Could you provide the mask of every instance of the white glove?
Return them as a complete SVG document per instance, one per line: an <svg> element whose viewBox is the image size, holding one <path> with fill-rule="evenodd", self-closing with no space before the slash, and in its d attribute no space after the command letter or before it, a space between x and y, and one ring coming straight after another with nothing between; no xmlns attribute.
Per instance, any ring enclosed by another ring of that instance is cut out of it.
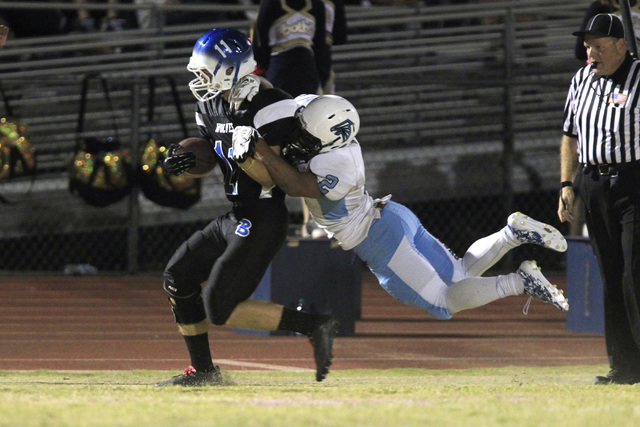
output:
<svg viewBox="0 0 640 427"><path fill-rule="evenodd" d="M233 158L235 161L240 163L245 161L254 154L256 144L260 135L258 131L254 128L249 126L238 126L234 128L232 140Z"/></svg>
<svg viewBox="0 0 640 427"><path fill-rule="evenodd" d="M230 90L228 100L231 106L232 111L236 111L245 100L250 102L257 93L258 93L260 85L260 78L254 75L250 74L241 78Z"/></svg>

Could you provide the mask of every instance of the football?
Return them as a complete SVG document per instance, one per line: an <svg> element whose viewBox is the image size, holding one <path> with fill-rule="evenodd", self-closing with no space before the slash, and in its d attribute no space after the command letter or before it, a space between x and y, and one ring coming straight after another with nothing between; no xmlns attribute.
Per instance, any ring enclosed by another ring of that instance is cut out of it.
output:
<svg viewBox="0 0 640 427"><path fill-rule="evenodd" d="M206 176L213 170L216 164L216 155L208 141L199 137L189 137L179 142L180 149L176 152L183 152L187 151L192 152L196 155L196 165L184 173L189 177L200 178Z"/></svg>

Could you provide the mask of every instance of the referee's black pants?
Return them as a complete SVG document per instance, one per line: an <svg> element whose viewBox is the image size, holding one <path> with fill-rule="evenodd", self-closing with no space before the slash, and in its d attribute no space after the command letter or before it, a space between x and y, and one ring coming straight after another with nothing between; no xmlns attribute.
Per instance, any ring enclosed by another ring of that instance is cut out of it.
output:
<svg viewBox="0 0 640 427"><path fill-rule="evenodd" d="M631 375L640 375L640 162L636 162L633 166L613 173L608 176L600 175L597 170L585 170L579 190L583 198L586 211L586 221L591 243L598 260L604 287L605 338L610 367Z"/></svg>

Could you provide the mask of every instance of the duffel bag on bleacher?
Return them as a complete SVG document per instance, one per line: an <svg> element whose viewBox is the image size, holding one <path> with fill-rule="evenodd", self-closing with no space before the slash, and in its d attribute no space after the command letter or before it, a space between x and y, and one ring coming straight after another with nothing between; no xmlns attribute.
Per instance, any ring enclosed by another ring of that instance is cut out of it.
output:
<svg viewBox="0 0 640 427"><path fill-rule="evenodd" d="M186 209L199 201L201 196L201 179L189 177L184 174L178 176L165 174L162 168L162 162L166 157L167 147L163 145L159 145L152 137L143 148L141 152L137 176L139 183L144 195L150 200L162 206L172 207L182 209Z"/></svg>
<svg viewBox="0 0 640 427"><path fill-rule="evenodd" d="M9 120L5 118L0 118L0 181L7 181L13 178L35 174L35 151L33 145L26 135L26 126L15 121Z"/></svg>
<svg viewBox="0 0 640 427"><path fill-rule="evenodd" d="M131 158L129 150L125 148L115 139L110 137L102 141L92 137L78 141L75 153L70 164L70 183L69 188L72 193L79 196L87 203L93 206L103 207L121 200L130 193L132 185L132 173Z"/></svg>

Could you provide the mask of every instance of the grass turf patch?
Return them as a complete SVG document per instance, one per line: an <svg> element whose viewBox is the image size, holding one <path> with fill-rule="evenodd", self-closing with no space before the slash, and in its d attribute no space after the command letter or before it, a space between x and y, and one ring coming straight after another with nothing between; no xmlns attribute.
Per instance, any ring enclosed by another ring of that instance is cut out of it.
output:
<svg viewBox="0 0 640 427"><path fill-rule="evenodd" d="M114 371L80 372L37 371L0 371L0 426L279 426L416 426L432 425L455 426L533 426L552 425L575 426L636 426L640 417L640 408L637 404L640 386L593 386L593 376L607 372L608 368L602 365L547 368L521 367L461 370L432 370L412 369L332 371L326 380L318 384L309 372L228 371L224 373L227 386L192 388L173 387L157 388L152 385L177 373L162 371Z"/></svg>

